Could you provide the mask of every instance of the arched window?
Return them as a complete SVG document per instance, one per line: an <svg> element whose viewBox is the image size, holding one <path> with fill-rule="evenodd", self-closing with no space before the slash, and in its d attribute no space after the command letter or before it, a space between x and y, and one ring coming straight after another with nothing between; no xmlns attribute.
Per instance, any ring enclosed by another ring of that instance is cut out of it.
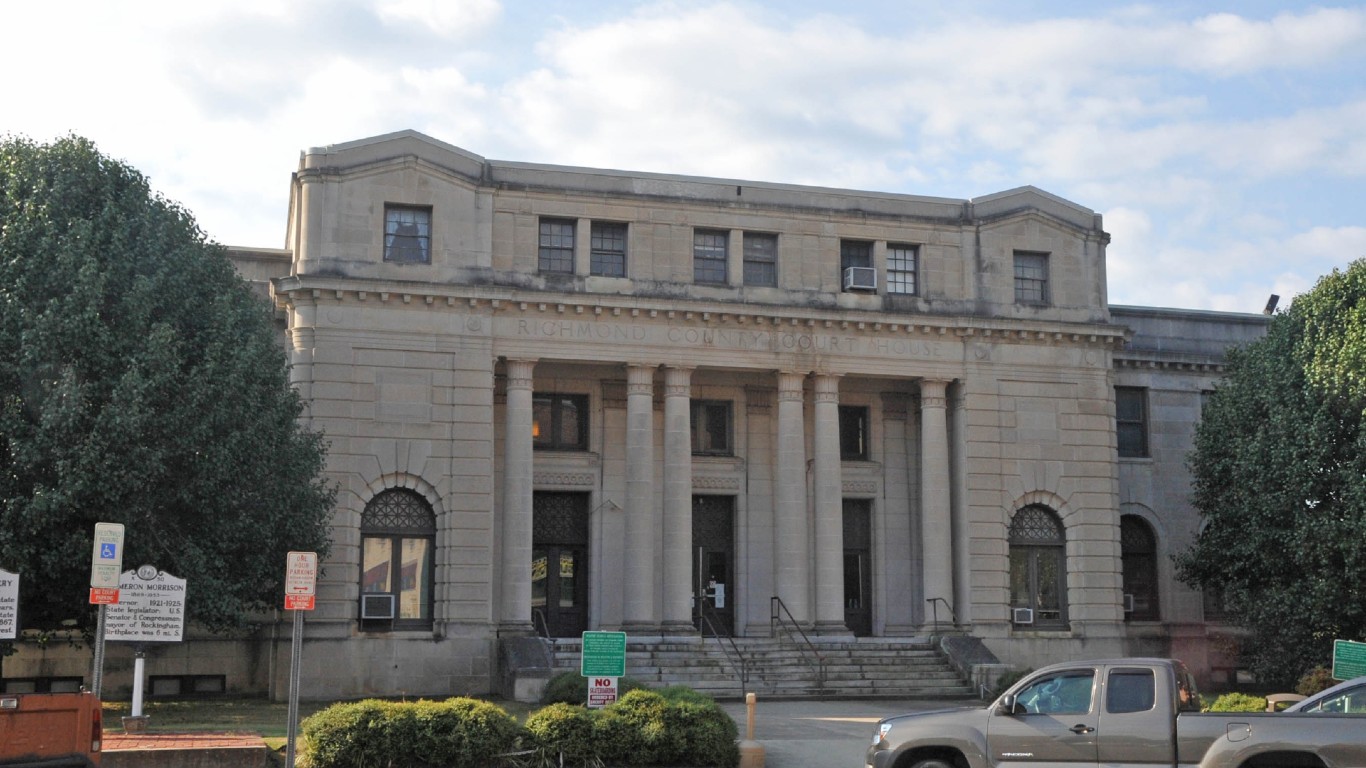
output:
<svg viewBox="0 0 1366 768"><path fill-rule="evenodd" d="M1053 511L1042 505L1029 505L1016 512L1011 522L1009 534L1011 607L1012 621L1018 625L1030 624L1041 628L1067 626L1065 534L1061 521Z"/></svg>
<svg viewBox="0 0 1366 768"><path fill-rule="evenodd" d="M361 522L362 546L360 617L363 629L426 629L432 626L434 558L436 525L435 516L428 502L420 495L409 490L391 489L379 493L366 505Z"/></svg>
<svg viewBox="0 0 1366 768"><path fill-rule="evenodd" d="M1126 620L1159 620L1156 538L1149 524L1137 515L1122 515L1120 523L1124 609Z"/></svg>

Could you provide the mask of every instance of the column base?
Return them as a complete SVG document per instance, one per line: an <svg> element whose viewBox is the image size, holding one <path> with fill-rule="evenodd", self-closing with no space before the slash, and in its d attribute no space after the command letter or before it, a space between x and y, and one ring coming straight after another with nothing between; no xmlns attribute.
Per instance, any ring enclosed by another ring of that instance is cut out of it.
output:
<svg viewBox="0 0 1366 768"><path fill-rule="evenodd" d="M846 638L853 639L853 632L842 622L827 622L818 621L814 628L814 633L823 638Z"/></svg>
<svg viewBox="0 0 1366 768"><path fill-rule="evenodd" d="M678 621L665 621L659 629L661 634L667 636L696 636L700 634L698 629L693 625L691 621L682 622Z"/></svg>
<svg viewBox="0 0 1366 768"><path fill-rule="evenodd" d="M498 637L511 637L537 635L533 624L529 621L524 622L503 622L498 625L497 632Z"/></svg>
<svg viewBox="0 0 1366 768"><path fill-rule="evenodd" d="M621 627L621 631L625 632L629 636L633 635L638 636L658 636L662 634L661 628L660 624L653 622L624 622Z"/></svg>

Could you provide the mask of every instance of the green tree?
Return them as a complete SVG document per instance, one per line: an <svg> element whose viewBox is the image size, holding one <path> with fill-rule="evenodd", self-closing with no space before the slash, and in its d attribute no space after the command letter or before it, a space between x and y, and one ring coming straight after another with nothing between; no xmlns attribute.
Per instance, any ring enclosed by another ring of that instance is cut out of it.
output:
<svg viewBox="0 0 1366 768"><path fill-rule="evenodd" d="M25 627L91 626L88 593L93 527L98 520L125 524L125 570L147 562L187 580L187 617L217 632L241 626L250 612L279 604L287 550L325 551L334 490L321 479L326 444L300 426L301 401L289 384L287 361L273 329L271 309L236 275L221 246L209 243L188 212L152 193L146 178L127 165L104 156L88 140L70 136L45 146L13 137L0 139L0 530L0 567L21 573L21 620Z"/></svg>
<svg viewBox="0 0 1366 768"><path fill-rule="evenodd" d="M1197 430L1190 465L1194 479L1194 503L1207 523L1191 548L1176 558L1181 580L1221 595L1230 619L1252 632L1242 645L1243 658L1262 681L1287 686L1308 670L1328 661L1333 638L1366 639L1366 371L1366 261L1356 261L1345 271L1334 271L1271 320L1266 337L1229 354L1226 378L1210 397Z"/></svg>

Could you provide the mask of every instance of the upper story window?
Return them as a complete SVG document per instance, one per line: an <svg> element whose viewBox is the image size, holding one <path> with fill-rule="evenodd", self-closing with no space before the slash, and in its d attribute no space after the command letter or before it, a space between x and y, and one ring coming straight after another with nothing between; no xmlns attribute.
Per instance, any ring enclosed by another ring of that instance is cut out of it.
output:
<svg viewBox="0 0 1366 768"><path fill-rule="evenodd" d="M1115 387L1118 452L1119 457L1147 457L1149 453L1147 439L1146 389L1133 387Z"/></svg>
<svg viewBox="0 0 1366 768"><path fill-rule="evenodd" d="M537 450L588 450L588 396L582 395L547 393L533 393L533 448Z"/></svg>
<svg viewBox="0 0 1366 768"><path fill-rule="evenodd" d="M847 406L843 405L838 408L840 451L842 460L866 460L870 457L869 444L869 409L865 406Z"/></svg>
<svg viewBox="0 0 1366 768"><path fill-rule="evenodd" d="M694 282L699 283L725 284L727 282L728 232L720 230L699 230L694 230Z"/></svg>
<svg viewBox="0 0 1366 768"><path fill-rule="evenodd" d="M730 401L692 400L691 405L691 419L692 453L698 455L733 455L731 414L732 410Z"/></svg>
<svg viewBox="0 0 1366 768"><path fill-rule="evenodd" d="M1049 304L1049 254L1033 252L1014 252L1014 280L1015 300L1016 304L1045 305Z"/></svg>
<svg viewBox="0 0 1366 768"><path fill-rule="evenodd" d="M744 237L743 279L746 286L758 286L777 287L777 234L745 232Z"/></svg>
<svg viewBox="0 0 1366 768"><path fill-rule="evenodd" d="M545 273L559 273L572 274L574 270L574 257L576 221L569 219L559 219L541 218L539 225L538 271Z"/></svg>
<svg viewBox="0 0 1366 768"><path fill-rule="evenodd" d="M436 526L435 516L428 502L418 494L406 489L391 489L379 493L366 505L361 517L362 549L360 611L363 630L430 628L432 621L434 562Z"/></svg>
<svg viewBox="0 0 1366 768"><path fill-rule="evenodd" d="M385 205L384 261L388 262L403 263L430 263L431 208L425 207Z"/></svg>
<svg viewBox="0 0 1366 768"><path fill-rule="evenodd" d="M872 241L840 240L840 277L843 290L876 290L877 285L876 272L873 267L873 245Z"/></svg>
<svg viewBox="0 0 1366 768"><path fill-rule="evenodd" d="M918 294L917 272L918 268L918 246L910 245L889 244L887 250L887 280L886 289L888 293L912 295Z"/></svg>
<svg viewBox="0 0 1366 768"><path fill-rule="evenodd" d="M599 222L595 221L591 223L590 250L590 274L599 276L626 277L626 259L627 225L623 223Z"/></svg>

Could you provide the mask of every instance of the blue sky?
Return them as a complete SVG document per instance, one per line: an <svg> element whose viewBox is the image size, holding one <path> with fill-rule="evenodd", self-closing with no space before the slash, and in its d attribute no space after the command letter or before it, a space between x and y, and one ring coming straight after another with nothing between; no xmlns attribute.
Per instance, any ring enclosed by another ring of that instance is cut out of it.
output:
<svg viewBox="0 0 1366 768"><path fill-rule="evenodd" d="M1241 2L1087 3L1005 0L825 2L571 2L567 0L224 0L112 2L55 0L7 7L0 130L44 141L74 131L145 172L159 191L189 208L212 238L230 245L282 246L290 176L301 150L411 127L489 158L973 198L1029 183L1100 212L1112 237L1108 265L1111 303L1259 312L1272 292L1288 300L1334 269L1366 256L1366 5Z"/></svg>

